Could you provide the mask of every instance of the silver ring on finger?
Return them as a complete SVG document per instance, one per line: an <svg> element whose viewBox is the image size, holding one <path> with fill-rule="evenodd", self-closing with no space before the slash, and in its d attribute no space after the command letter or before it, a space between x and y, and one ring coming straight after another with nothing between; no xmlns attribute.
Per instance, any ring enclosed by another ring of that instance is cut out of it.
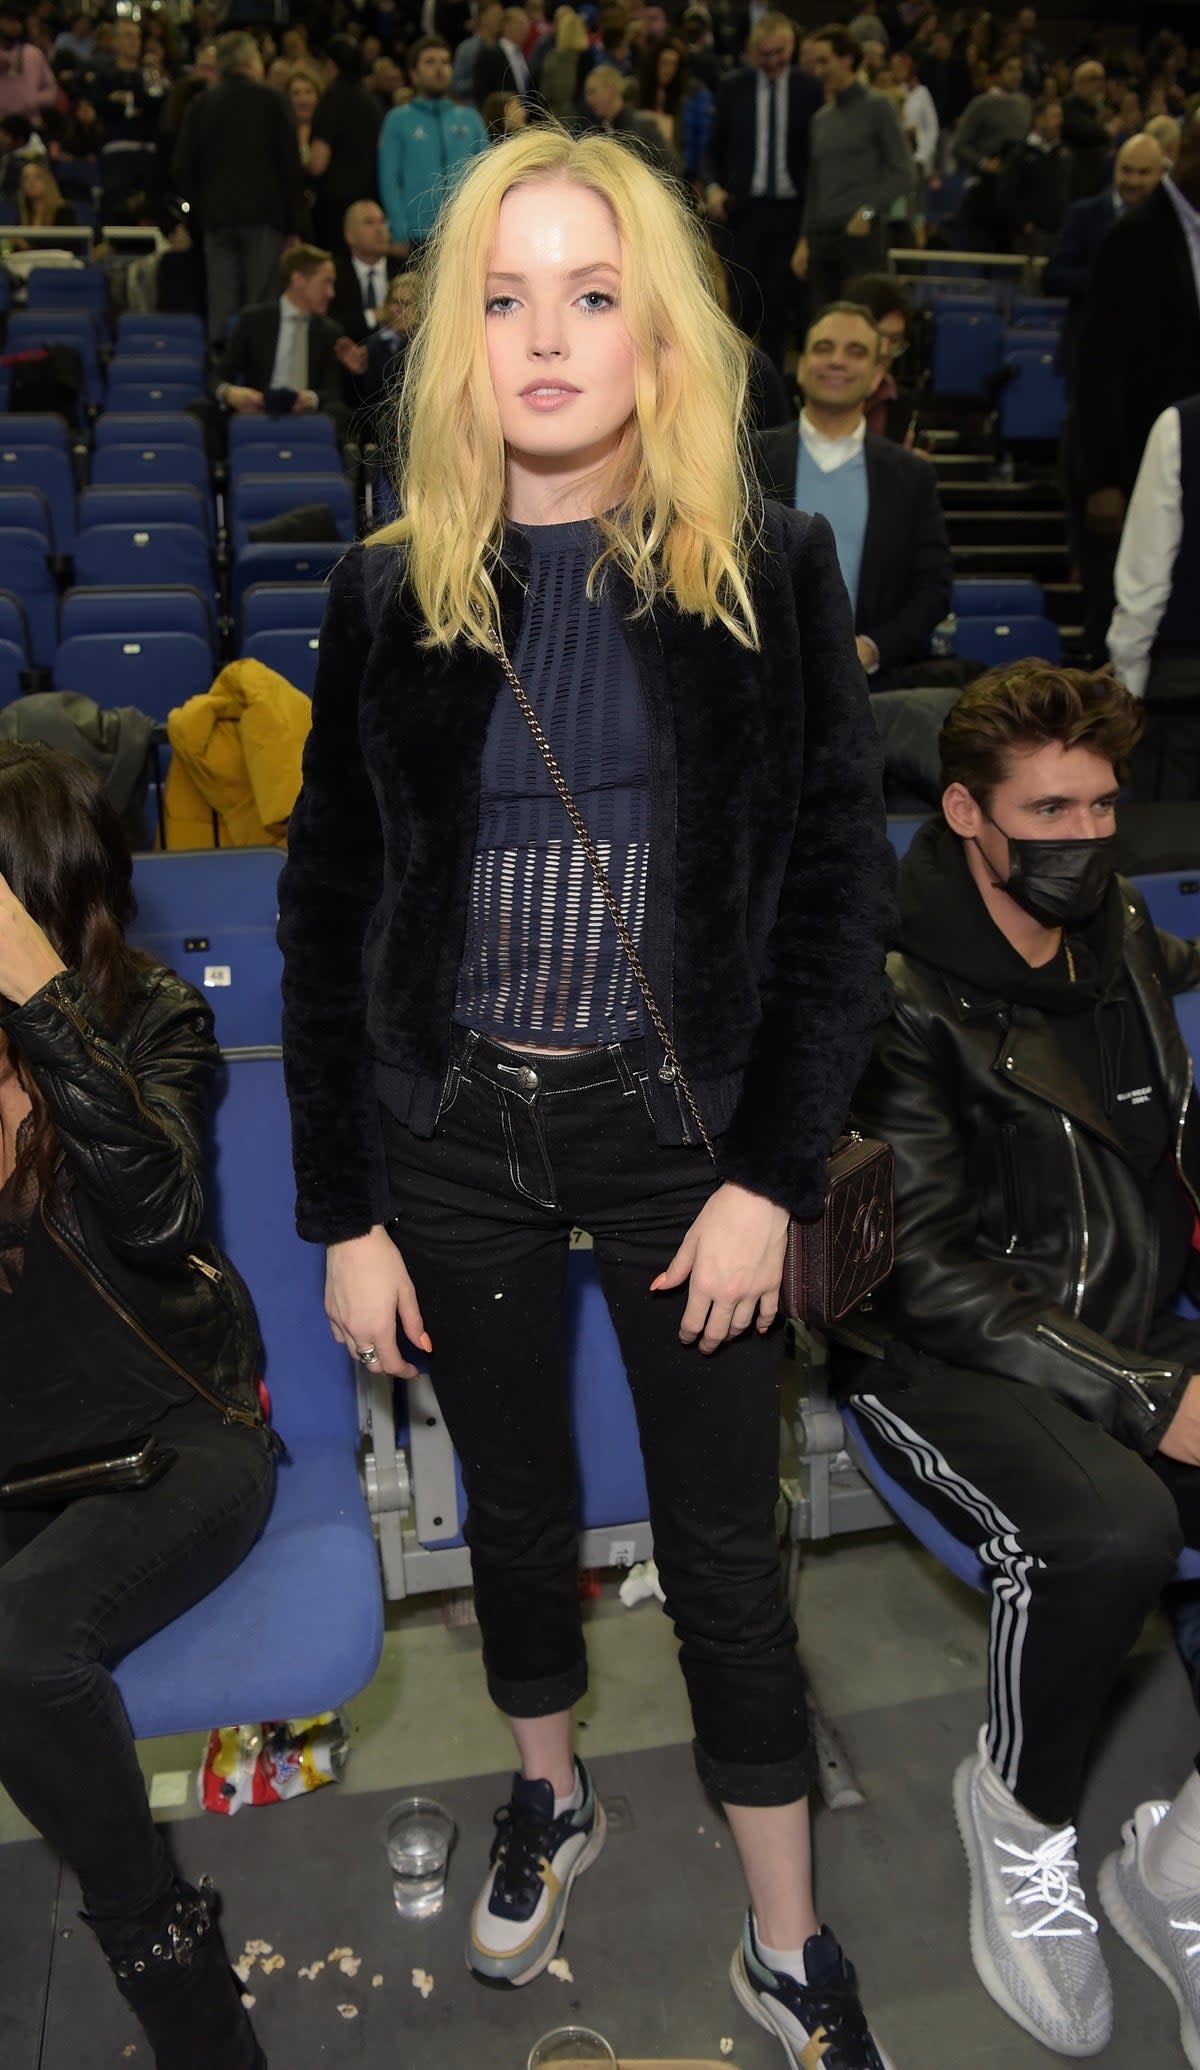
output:
<svg viewBox="0 0 1200 2070"><path fill-rule="evenodd" d="M357 1347L355 1355L359 1363L368 1368L379 1364L378 1354L375 1346L371 1344Z"/></svg>

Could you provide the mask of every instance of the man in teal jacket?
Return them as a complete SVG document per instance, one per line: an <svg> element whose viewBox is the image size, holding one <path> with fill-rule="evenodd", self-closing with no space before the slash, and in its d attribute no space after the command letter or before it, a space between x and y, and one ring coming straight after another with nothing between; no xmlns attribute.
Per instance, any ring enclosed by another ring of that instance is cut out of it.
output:
<svg viewBox="0 0 1200 2070"><path fill-rule="evenodd" d="M378 144L379 192L395 244L403 257L430 234L441 203L472 157L488 146L488 131L478 110L450 102L451 58L447 44L435 37L420 38L410 54L410 73L415 98L405 106L392 109L383 121Z"/></svg>

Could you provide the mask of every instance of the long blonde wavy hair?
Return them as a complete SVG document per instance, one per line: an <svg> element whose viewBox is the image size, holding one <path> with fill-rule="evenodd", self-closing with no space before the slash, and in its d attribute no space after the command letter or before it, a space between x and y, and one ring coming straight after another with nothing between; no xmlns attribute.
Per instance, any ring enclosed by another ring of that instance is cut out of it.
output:
<svg viewBox="0 0 1200 2070"><path fill-rule="evenodd" d="M670 182L656 174L635 149L606 136L573 137L559 126L542 125L510 137L479 156L446 205L420 264L420 317L409 349L399 405L397 474L403 517L374 534L371 543L404 545L409 584L426 623L425 646L449 648L459 637L484 648L500 614L492 573L501 557L505 520L506 453L486 352L484 284L501 202L514 185L563 177L596 192L613 212L622 247L621 307L635 347L635 410L615 451L594 481L602 550L589 575L588 594L594 597L608 564L625 572L635 592L639 617L668 595L680 611L724 624L744 647L757 648L758 628L747 577L758 526L744 427L749 346L711 293L704 230Z"/></svg>

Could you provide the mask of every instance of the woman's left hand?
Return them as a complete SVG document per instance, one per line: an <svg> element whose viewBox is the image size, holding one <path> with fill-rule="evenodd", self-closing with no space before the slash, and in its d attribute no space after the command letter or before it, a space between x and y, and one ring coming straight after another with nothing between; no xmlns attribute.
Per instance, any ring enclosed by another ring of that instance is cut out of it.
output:
<svg viewBox="0 0 1200 2070"><path fill-rule="evenodd" d="M680 1341L709 1354L756 1322L760 1333L767 1331L776 1318L787 1243L788 1213L783 1207L728 1181L711 1196L691 1226L669 1267L651 1283L651 1292L665 1291L689 1281L688 1297L679 1332Z"/></svg>
<svg viewBox="0 0 1200 2070"><path fill-rule="evenodd" d="M0 995L21 1007L53 977L66 968L62 958L13 892L4 878L0 875Z"/></svg>

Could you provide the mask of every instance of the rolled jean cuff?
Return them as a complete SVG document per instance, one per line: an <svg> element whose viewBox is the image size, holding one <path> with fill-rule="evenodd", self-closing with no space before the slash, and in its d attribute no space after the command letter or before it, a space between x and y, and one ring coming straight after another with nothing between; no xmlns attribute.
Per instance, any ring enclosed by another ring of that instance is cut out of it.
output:
<svg viewBox="0 0 1200 2070"><path fill-rule="evenodd" d="M515 1718L535 1718L548 1716L571 1707L585 1694L588 1686L588 1668L586 1654L568 1670L535 1680L508 1681L487 1670L487 1687L492 1700L505 1715Z"/></svg>
<svg viewBox="0 0 1200 2070"><path fill-rule="evenodd" d="M693 1753L697 1772L702 1783L724 1804L766 1807L787 1805L806 1798L816 1778L816 1752L811 1742L787 1760L764 1763L744 1763L718 1760L706 1754L698 1741L693 1741Z"/></svg>

